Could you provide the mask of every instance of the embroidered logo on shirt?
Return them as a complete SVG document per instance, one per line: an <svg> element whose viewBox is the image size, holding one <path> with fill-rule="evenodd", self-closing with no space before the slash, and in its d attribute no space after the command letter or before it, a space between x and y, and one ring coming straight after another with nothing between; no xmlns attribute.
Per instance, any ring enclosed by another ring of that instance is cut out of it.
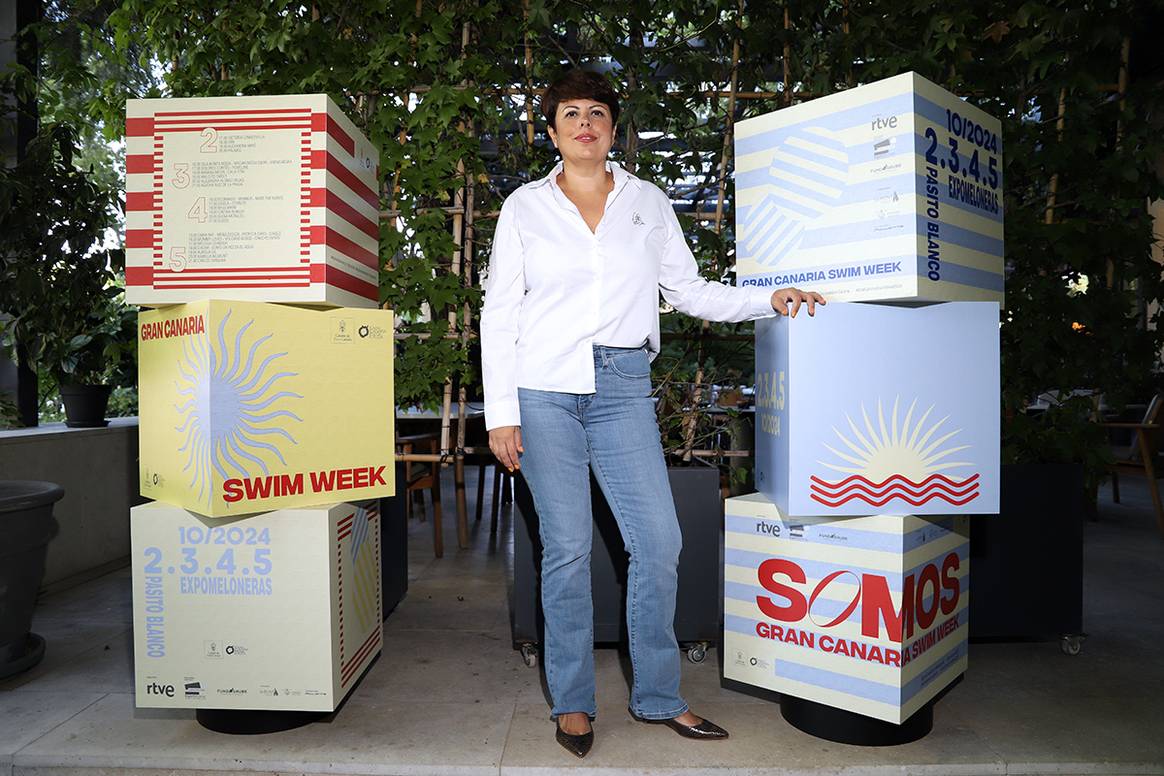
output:
<svg viewBox="0 0 1164 776"><path fill-rule="evenodd" d="M633 213L632 222L635 225L644 225L645 223L637 211Z"/></svg>

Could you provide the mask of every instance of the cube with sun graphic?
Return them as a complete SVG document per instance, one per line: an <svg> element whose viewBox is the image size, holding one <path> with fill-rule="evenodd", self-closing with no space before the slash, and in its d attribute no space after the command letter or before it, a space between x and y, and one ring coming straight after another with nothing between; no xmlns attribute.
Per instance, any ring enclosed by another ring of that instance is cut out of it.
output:
<svg viewBox="0 0 1164 776"><path fill-rule="evenodd" d="M831 303L810 317L763 319L756 323L756 485L782 512L791 516L893 514L997 514L999 494L999 306L991 302L952 302L915 308L857 303Z"/></svg>
<svg viewBox="0 0 1164 776"><path fill-rule="evenodd" d="M383 616L380 572L381 538L378 504L373 500L275 511L214 521L184 509L156 502L134 507L131 512L136 700L138 707L333 711L381 650Z"/></svg>
<svg viewBox="0 0 1164 776"><path fill-rule="evenodd" d="M724 576L724 677L900 725L966 671L969 603L969 518L962 516L934 517L890 516L791 518L760 494L727 499L725 503Z"/></svg>
<svg viewBox="0 0 1164 776"><path fill-rule="evenodd" d="M248 302L204 301L143 312L139 317L140 494L212 517L218 517L336 501L389 496L394 493L393 321L391 311L342 308L324 310Z"/></svg>

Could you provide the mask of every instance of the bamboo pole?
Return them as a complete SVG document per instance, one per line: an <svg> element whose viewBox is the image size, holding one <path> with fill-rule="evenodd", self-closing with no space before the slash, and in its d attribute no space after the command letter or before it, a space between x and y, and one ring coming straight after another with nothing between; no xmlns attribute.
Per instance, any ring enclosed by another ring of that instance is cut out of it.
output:
<svg viewBox="0 0 1164 776"><path fill-rule="evenodd" d="M1059 174L1056 170L1051 177L1044 219L1044 223L1050 225L1054 223L1056 202L1059 185ZM1058 116L1056 122L1056 133L1058 142L1062 142L1065 124L1066 96L1066 87L1061 87L1058 99Z"/></svg>
<svg viewBox="0 0 1164 776"><path fill-rule="evenodd" d="M624 163L627 171L634 174L637 163L637 154L639 137L635 120L633 115L628 115L626 126L626 138L624 150ZM638 19L631 19L627 20L631 28L630 44L637 52L641 52L644 46L643 31ZM628 92L633 95L638 89L638 77L636 68L632 66L626 69Z"/></svg>
<svg viewBox="0 0 1164 776"><path fill-rule="evenodd" d="M1116 150L1120 149L1124 132L1123 115L1126 105L1126 94L1128 82L1128 72L1130 60L1130 47L1131 41L1130 37L1125 36L1121 44L1120 64L1118 78L1118 92L1119 98L1118 105L1119 113L1116 124ZM1116 268L1114 260L1110 257L1106 261L1106 284L1109 289L1114 288L1116 283Z"/></svg>
<svg viewBox="0 0 1164 776"><path fill-rule="evenodd" d="M850 0L843 0L842 7L842 31L846 40L846 53L850 53L849 50L851 42L850 11ZM847 63L846 82L846 86L851 87L854 85L854 80L852 64L852 55L846 57Z"/></svg>
<svg viewBox="0 0 1164 776"><path fill-rule="evenodd" d="M467 258L466 226L472 221L471 173L467 172L464 160L460 159L457 164L457 171L461 184L454 195L454 206L460 211L453 214L453 239L456 246L450 271L463 285L469 265ZM458 425L456 446L453 453L457 538L459 548L464 549L468 547L468 533L463 446L466 422L466 390L461 381L457 380L458 407L457 412ZM448 453L450 446L451 405L453 386L453 380L451 375L446 382L442 412L441 451ZM455 335L459 334L463 347L467 340L463 335L458 308L454 305L449 310L449 332ZM471 22L465 21L462 25L461 48L461 60L466 59L471 39ZM472 136L472 128L461 121L458 128ZM463 79L460 86L467 88L471 86L471 81ZM467 302L465 306L466 328L468 315Z"/></svg>
<svg viewBox="0 0 1164 776"><path fill-rule="evenodd" d="M458 546L463 549L469 545L465 479L465 456L464 451L467 422L467 395L464 383L458 380L458 419L455 470ZM465 170L462 162L462 187L464 202L463 239L461 251L462 258L460 275L463 287L467 288L472 285L473 253L474 240L473 232L474 191L472 170ZM467 297L462 305L460 329L461 352L467 351L471 337L471 311ZM472 39L471 23L466 22L463 28L463 45L466 50ZM475 129L472 119L465 125L468 137L475 138Z"/></svg>
<svg viewBox="0 0 1164 776"><path fill-rule="evenodd" d="M526 138L527 148L532 148L535 137L535 130L533 114L533 102L534 90L532 80L532 64L533 60L528 28L530 0L523 0L523 16L525 23L525 29L523 33L524 49L524 67L526 86L524 94L525 100L526 124Z"/></svg>
<svg viewBox="0 0 1164 776"><path fill-rule="evenodd" d="M725 121L724 140L721 153L714 227L717 236L722 233L722 221L726 191L727 167L731 151L734 128L735 92L738 85L738 73L740 54L739 24L743 14L743 0L739 0L733 44L729 94ZM697 367L692 394L692 411L683 418L684 452L682 460L688 463L691 459L698 419L697 414L703 391L703 337L709 329L710 325L709 321L703 319L697 344Z"/></svg>
<svg viewBox="0 0 1164 776"><path fill-rule="evenodd" d="M1122 40L1120 65L1117 86L1117 92L1119 96L1118 106L1120 111L1116 126L1116 141L1118 147L1122 141L1123 131L1123 113L1126 107L1126 96L1129 75L1130 53L1131 37L1126 37Z"/></svg>
<svg viewBox="0 0 1164 776"><path fill-rule="evenodd" d="M787 1L783 8L783 19L785 34L782 59L783 69L783 87L785 106L792 105L791 70L790 62L791 54L790 35L791 25L789 7Z"/></svg>
<svg viewBox="0 0 1164 776"><path fill-rule="evenodd" d="M452 235L455 247L452 256L450 271L454 276L460 276L463 256L463 229L465 206L464 198L465 194L464 179L465 167L463 159L457 162L457 173L462 182L454 193ZM451 411L453 387L453 381L451 375L445 382L442 406L440 445L442 452L451 449ZM450 333L458 333L459 312L455 306L451 306L447 316ZM469 21L462 24L461 49L461 61L465 59L467 53L469 30ZM467 87L467 80L462 80L462 87Z"/></svg>

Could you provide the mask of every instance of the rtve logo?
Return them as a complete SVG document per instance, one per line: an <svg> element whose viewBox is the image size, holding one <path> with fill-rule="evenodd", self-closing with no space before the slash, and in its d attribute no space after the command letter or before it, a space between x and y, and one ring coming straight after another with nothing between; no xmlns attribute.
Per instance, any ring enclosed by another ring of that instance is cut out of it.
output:
<svg viewBox="0 0 1164 776"><path fill-rule="evenodd" d="M172 699L175 695L175 688L173 684L163 685L151 681L146 687L146 695L161 695Z"/></svg>
<svg viewBox="0 0 1164 776"><path fill-rule="evenodd" d="M898 124L898 117L894 115L888 117L874 116L871 121L871 130L875 131L889 129L896 129Z"/></svg>
<svg viewBox="0 0 1164 776"><path fill-rule="evenodd" d="M900 613L893 605L886 576L866 573L859 574L844 569L833 572L820 580L807 596L806 575L802 567L790 558L771 558L761 563L758 569L758 580L766 590L787 600L787 604L778 604L770 597L756 596L756 604L767 618L783 622L798 622L808 617L817 628L831 628L848 619L860 605L862 636L879 639L884 623L887 639L899 642L912 637L916 627L924 631L932 625L939 612L947 616L956 609L960 596L960 580L954 575L961 565L957 554L951 552L942 560L940 569L935 563L928 563L916 576L912 574L903 579L902 604ZM831 619L813 617L813 605L834 583L855 585L856 589L852 599L837 616Z"/></svg>

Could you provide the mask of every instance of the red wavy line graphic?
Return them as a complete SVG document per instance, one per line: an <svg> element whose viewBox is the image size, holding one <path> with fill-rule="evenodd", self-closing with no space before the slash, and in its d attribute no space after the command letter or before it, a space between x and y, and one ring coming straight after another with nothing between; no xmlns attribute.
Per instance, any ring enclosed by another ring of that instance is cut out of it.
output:
<svg viewBox="0 0 1164 776"><path fill-rule="evenodd" d="M941 499L955 506L961 506L975 499L979 495L976 485L971 488L973 492L964 498L954 498L940 491L934 491L927 494L924 498L914 499L900 493L891 493L880 499L872 499L858 491L836 501L827 500L815 493L811 493L811 498L826 506L835 508L855 499L859 499L866 502L874 507L880 507L895 499L899 499L913 506L920 506L936 498Z"/></svg>
<svg viewBox="0 0 1164 776"><path fill-rule="evenodd" d="M926 488L909 488L903 485L896 485L879 489L873 489L860 483L854 483L844 488L832 489L812 484L811 490L829 498L835 498L853 492L860 492L873 497L880 497L892 492L905 493L916 498L921 497L932 491L940 491L954 497L961 497L979 486L976 482L970 481L970 483L959 489L936 481Z"/></svg>
<svg viewBox="0 0 1164 776"><path fill-rule="evenodd" d="M962 481L956 481L944 475L936 473L919 482L913 481L900 474L893 475L878 483L858 474L852 475L838 482L831 483L814 476L809 477L813 482L829 488L838 488L854 481L858 481L875 488L880 488L891 482L899 480L916 488L920 488L935 480L941 481L955 487L963 486L978 479L979 475L975 474Z"/></svg>

